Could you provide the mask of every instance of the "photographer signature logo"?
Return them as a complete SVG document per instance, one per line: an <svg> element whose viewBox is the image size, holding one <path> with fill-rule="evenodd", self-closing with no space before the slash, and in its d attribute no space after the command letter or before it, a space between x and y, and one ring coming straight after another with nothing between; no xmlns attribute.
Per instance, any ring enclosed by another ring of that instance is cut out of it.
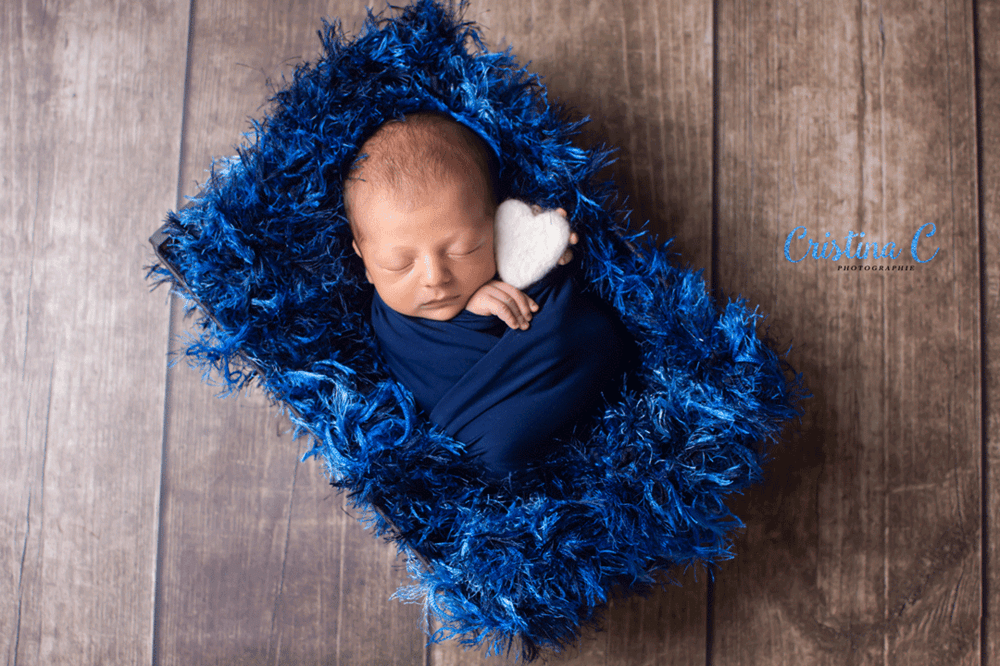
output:
<svg viewBox="0 0 1000 666"><path fill-rule="evenodd" d="M843 240L843 246L839 243L839 239L826 232L822 242L807 237L808 231L805 226L797 226L786 237L784 245L784 256L790 263L798 263L807 259L836 261L853 259L857 260L894 261L900 258L904 251L904 247L899 247L892 241L881 244L876 241L865 241L865 232L848 231ZM910 241L909 250L910 257L919 264L929 263L937 256L940 248L934 248L932 252L926 246L921 248L921 239L933 237L936 232L936 226L932 221L924 224L915 232ZM914 270L914 265L879 265L838 265L837 270L881 270L901 271Z"/></svg>

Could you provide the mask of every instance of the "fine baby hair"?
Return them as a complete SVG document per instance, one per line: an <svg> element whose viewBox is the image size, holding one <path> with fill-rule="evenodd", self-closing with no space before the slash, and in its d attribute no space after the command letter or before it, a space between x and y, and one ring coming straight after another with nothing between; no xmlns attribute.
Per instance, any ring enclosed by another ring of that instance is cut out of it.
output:
<svg viewBox="0 0 1000 666"><path fill-rule="evenodd" d="M161 261L152 273L170 283L202 313L199 336L183 352L235 391L253 381L285 408L312 446L306 456L322 459L331 479L409 559L413 584L398 594L423 603L442 624L434 639L453 637L502 652L517 643L526 659L574 641L584 626L596 622L613 589L643 590L678 568L730 558L732 532L741 525L724 500L761 479L768 448L788 420L797 417L802 384L755 330L761 315L742 300L714 303L698 273L671 265L665 248L644 233L627 233L619 222L627 217L612 183L598 176L610 157L603 148L576 145L582 121L572 121L548 99L543 85L507 52L489 52L474 27L437 2L421 0L390 16L370 16L361 34L349 39L335 22L322 31L324 53L315 63L301 66L226 168L218 168L189 206L170 214L153 241ZM619 395L579 423L563 446L522 475L495 481L461 443L421 415L410 392L391 377L379 353L369 317L375 292L352 245L342 185L363 145L384 122L418 112L445 114L477 134L497 157L497 200L515 199L547 209L563 208L580 237L573 254L588 293L612 308L635 346L634 363L623 378Z"/></svg>
<svg viewBox="0 0 1000 666"><path fill-rule="evenodd" d="M371 137L362 145L358 156L351 165L344 184L344 212L351 221L351 202L355 184L360 181L395 191L426 190L442 180L453 176L456 162L462 165L468 172L481 178L485 193L492 205L496 206L494 156L488 146L473 131L442 113L416 112L399 119L392 119L381 125Z"/></svg>

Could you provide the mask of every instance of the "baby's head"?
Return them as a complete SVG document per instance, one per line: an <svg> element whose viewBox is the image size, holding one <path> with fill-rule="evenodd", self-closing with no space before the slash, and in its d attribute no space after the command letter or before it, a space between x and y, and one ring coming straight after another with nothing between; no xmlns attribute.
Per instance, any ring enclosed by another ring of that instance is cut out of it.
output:
<svg viewBox="0 0 1000 666"><path fill-rule="evenodd" d="M464 309L472 295L496 274L494 250L494 218L496 202L490 166L491 151L474 132L445 115L421 113L384 124L364 143L344 185L345 207L354 237L353 247L364 263L367 277L387 306L401 314L443 321L452 318Z"/></svg>

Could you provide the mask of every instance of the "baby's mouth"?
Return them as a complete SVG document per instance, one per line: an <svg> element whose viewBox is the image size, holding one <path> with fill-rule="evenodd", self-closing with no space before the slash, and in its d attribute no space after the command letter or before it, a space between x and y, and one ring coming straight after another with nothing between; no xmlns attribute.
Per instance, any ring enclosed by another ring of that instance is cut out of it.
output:
<svg viewBox="0 0 1000 666"><path fill-rule="evenodd" d="M431 309L448 305L459 297L456 295L452 295L424 302L420 307L422 308Z"/></svg>

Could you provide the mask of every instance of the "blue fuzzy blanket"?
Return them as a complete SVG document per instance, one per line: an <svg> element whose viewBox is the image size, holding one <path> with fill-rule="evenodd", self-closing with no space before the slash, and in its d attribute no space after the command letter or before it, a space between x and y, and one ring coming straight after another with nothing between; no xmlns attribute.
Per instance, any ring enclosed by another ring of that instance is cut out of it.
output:
<svg viewBox="0 0 1000 666"><path fill-rule="evenodd" d="M169 214L157 244L164 264L154 270L202 307L201 334L184 352L234 389L257 380L314 442L308 455L325 461L332 481L410 556L413 585L400 594L423 602L444 624L436 639L453 635L500 650L519 642L525 658L572 641L598 614L615 586L641 588L672 568L729 558L732 532L741 524L725 505L726 498L760 479L767 445L796 413L801 383L755 331L761 315L740 300L717 305L708 297L700 274L670 264L665 248L643 233L628 235L618 223L627 217L611 184L597 175L609 161L608 151L574 144L580 126L549 102L539 81L507 54L486 51L476 30L433 1L421 0L391 18L371 17L360 35L349 40L335 22L321 32L325 53L316 63L301 66L241 147L237 158L216 172L186 208ZM492 480L483 464L468 457L466 446L420 415L411 393L391 377L379 353L369 318L373 292L353 251L340 185L360 145L383 121L419 110L444 112L478 131L500 156L498 199L515 198L547 208L564 207L581 240L574 250L585 285L615 311L636 346L636 361L621 395L527 476L504 482Z"/></svg>

